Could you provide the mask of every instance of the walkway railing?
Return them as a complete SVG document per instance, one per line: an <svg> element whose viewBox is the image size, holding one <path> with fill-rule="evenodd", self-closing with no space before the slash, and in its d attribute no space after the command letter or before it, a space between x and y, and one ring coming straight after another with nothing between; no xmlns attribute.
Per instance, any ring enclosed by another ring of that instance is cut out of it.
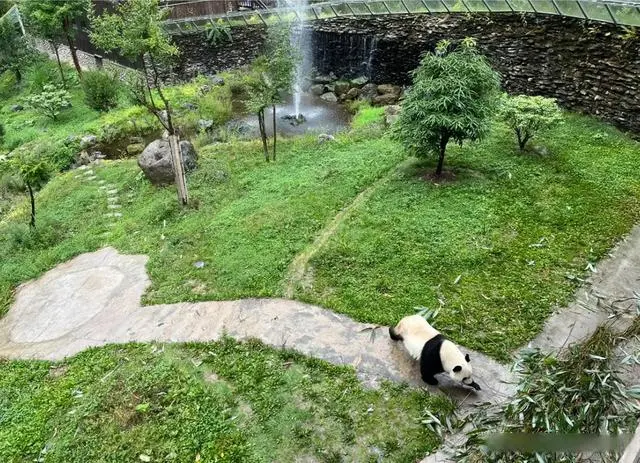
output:
<svg viewBox="0 0 640 463"><path fill-rule="evenodd" d="M252 11L235 11L222 14L185 18L167 21L166 26L168 31L173 34L183 34L199 32L223 23L231 27L262 24L267 25L283 21L295 22L302 19L310 21L343 17L365 17L404 14L469 13L535 13L557 15L630 26L640 26L640 0L623 1L619 0L368 0L341 0L329 2L312 4L302 9L290 7L283 7Z"/></svg>

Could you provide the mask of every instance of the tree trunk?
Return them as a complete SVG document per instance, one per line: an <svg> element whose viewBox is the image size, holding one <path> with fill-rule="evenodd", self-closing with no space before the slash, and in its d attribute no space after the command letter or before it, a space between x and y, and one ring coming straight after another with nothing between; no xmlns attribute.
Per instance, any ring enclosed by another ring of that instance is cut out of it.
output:
<svg viewBox="0 0 640 463"><path fill-rule="evenodd" d="M436 177L440 177L442 173L443 169L444 162L446 149L449 139L449 135L447 134L441 136L439 150L439 157L437 166L436 173L435 172Z"/></svg>
<svg viewBox="0 0 640 463"><path fill-rule="evenodd" d="M15 67L14 72L16 79L17 83L20 83L22 80L22 74L20 70L21 69L16 68Z"/></svg>
<svg viewBox="0 0 640 463"><path fill-rule="evenodd" d="M67 89L67 84L66 79L62 65L60 59L58 48L58 43L57 45L54 41L50 41L55 53L58 66L64 88Z"/></svg>
<svg viewBox="0 0 640 463"><path fill-rule="evenodd" d="M261 109L258 113L260 132L261 137L263 145L264 156L266 161L269 162L269 152L268 150L267 139L265 121L264 109Z"/></svg>
<svg viewBox="0 0 640 463"><path fill-rule="evenodd" d="M30 198L31 206L31 215L30 226L33 228L37 227L36 226L36 218L35 201L33 189L29 183L26 183L26 184Z"/></svg>
<svg viewBox="0 0 640 463"><path fill-rule="evenodd" d="M273 126L273 153L272 160L275 161L276 159L276 147L277 141L276 120L276 106L274 105L272 106Z"/></svg>
<svg viewBox="0 0 640 463"><path fill-rule="evenodd" d="M68 46L72 57L73 62L77 72L80 79L82 78L82 71L77 55L73 40L69 31L70 27L69 22L65 18L63 27Z"/></svg>
<svg viewBox="0 0 640 463"><path fill-rule="evenodd" d="M164 95L162 91L162 86L159 81L159 75L157 67L152 55L149 54L150 61L153 70L154 86L158 92L158 94L163 102L166 111L167 129L170 135L176 135L172 120L171 110L170 105L168 99Z"/></svg>

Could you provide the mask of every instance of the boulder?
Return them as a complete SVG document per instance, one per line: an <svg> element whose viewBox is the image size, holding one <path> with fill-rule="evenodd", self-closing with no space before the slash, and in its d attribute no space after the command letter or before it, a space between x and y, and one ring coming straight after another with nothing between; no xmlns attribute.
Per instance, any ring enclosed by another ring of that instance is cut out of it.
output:
<svg viewBox="0 0 640 463"><path fill-rule="evenodd" d="M143 151L138 158L138 165L153 185L168 185L174 183L175 179L175 175L172 164L170 145L167 140L158 139L150 143ZM181 141L180 144L184 164L184 168L187 172L193 170L197 167L197 154L192 144L188 141Z"/></svg>
<svg viewBox="0 0 640 463"><path fill-rule="evenodd" d="M325 75L318 75L313 78L314 85L315 84L328 84L332 82L333 80L331 76Z"/></svg>
<svg viewBox="0 0 640 463"><path fill-rule="evenodd" d="M334 84L334 89L337 96L339 97L349 92L351 86L350 86L349 82L343 81L339 81Z"/></svg>
<svg viewBox="0 0 640 463"><path fill-rule="evenodd" d="M394 105L398 100L399 95L391 93L381 95L377 95L372 98L372 102L374 105L381 106Z"/></svg>
<svg viewBox="0 0 640 463"><path fill-rule="evenodd" d="M333 135L327 134L319 134L318 137L318 143L322 144L327 142L331 142L335 141L335 137Z"/></svg>
<svg viewBox="0 0 640 463"><path fill-rule="evenodd" d="M13 112L18 112L23 110L25 108L21 105L19 104L15 104L11 106L10 109Z"/></svg>
<svg viewBox="0 0 640 463"><path fill-rule="evenodd" d="M323 94L324 90L324 84L315 84L310 87L310 91L313 95L317 96L321 96Z"/></svg>
<svg viewBox="0 0 640 463"><path fill-rule="evenodd" d="M335 85L333 84L328 84L324 86L323 93L335 93Z"/></svg>
<svg viewBox="0 0 640 463"><path fill-rule="evenodd" d="M225 84L225 82L223 78L219 76L215 75L213 76L211 76L209 80L210 80L211 84L215 86L224 86Z"/></svg>
<svg viewBox="0 0 640 463"><path fill-rule="evenodd" d="M393 85L387 84L382 84L377 87L377 91L379 95L392 94L400 96L402 90L401 87Z"/></svg>
<svg viewBox="0 0 640 463"><path fill-rule="evenodd" d="M338 101L338 99L335 93L331 92L327 92L329 93L322 94L320 98L325 101L334 103Z"/></svg>
<svg viewBox="0 0 640 463"><path fill-rule="evenodd" d="M93 146L97 143L97 137L93 135L84 135L80 140L80 148L83 149Z"/></svg>
<svg viewBox="0 0 640 463"><path fill-rule="evenodd" d="M358 88L363 86L369 82L369 80L368 78L364 76L361 76L351 80L351 85Z"/></svg>
<svg viewBox="0 0 640 463"><path fill-rule="evenodd" d="M387 126L391 126L392 125L398 120L401 108L399 105L390 105L386 107L385 108L385 122Z"/></svg>
<svg viewBox="0 0 640 463"><path fill-rule="evenodd" d="M183 109L191 111L199 109L197 108L199 107L195 104L190 102L187 102L182 105L182 107Z"/></svg>
<svg viewBox="0 0 640 463"><path fill-rule="evenodd" d="M370 83L365 85L360 89L360 97L363 99L370 101L376 96L377 96L377 85L373 84L374 83Z"/></svg>
<svg viewBox="0 0 640 463"><path fill-rule="evenodd" d="M360 89L355 87L349 90L344 96L346 100L353 100L357 99L360 95Z"/></svg>
<svg viewBox="0 0 640 463"><path fill-rule="evenodd" d="M209 120L199 119L197 123L198 127L201 132L211 132L213 129L214 125L214 121L213 120Z"/></svg>

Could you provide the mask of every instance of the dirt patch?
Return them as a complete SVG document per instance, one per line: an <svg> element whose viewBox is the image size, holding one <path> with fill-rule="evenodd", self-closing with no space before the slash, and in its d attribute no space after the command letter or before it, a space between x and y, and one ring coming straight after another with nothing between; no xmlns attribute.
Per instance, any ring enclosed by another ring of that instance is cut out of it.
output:
<svg viewBox="0 0 640 463"><path fill-rule="evenodd" d="M49 376L53 378L59 378L65 375L68 370L69 370L69 366L67 365L55 365L57 366L52 366L49 370Z"/></svg>
<svg viewBox="0 0 640 463"><path fill-rule="evenodd" d="M452 171L445 171L440 175L436 177L435 172L422 170L418 174L419 178L424 181L432 183L436 185L443 184L452 183L456 181L457 177L456 173Z"/></svg>

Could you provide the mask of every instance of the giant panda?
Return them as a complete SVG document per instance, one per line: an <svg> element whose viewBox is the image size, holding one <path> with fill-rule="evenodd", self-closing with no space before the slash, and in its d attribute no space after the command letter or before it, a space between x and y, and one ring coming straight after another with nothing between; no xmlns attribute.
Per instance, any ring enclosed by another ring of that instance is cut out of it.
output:
<svg viewBox="0 0 640 463"><path fill-rule="evenodd" d="M406 349L413 358L420 361L421 378L428 384L437 386L438 380L433 376L439 373L447 373L453 380L480 391L480 387L472 378L472 369L469 354L464 355L454 343L446 339L421 316L417 314L405 317L394 327L389 327L389 333L392 340L397 341L402 341Z"/></svg>

